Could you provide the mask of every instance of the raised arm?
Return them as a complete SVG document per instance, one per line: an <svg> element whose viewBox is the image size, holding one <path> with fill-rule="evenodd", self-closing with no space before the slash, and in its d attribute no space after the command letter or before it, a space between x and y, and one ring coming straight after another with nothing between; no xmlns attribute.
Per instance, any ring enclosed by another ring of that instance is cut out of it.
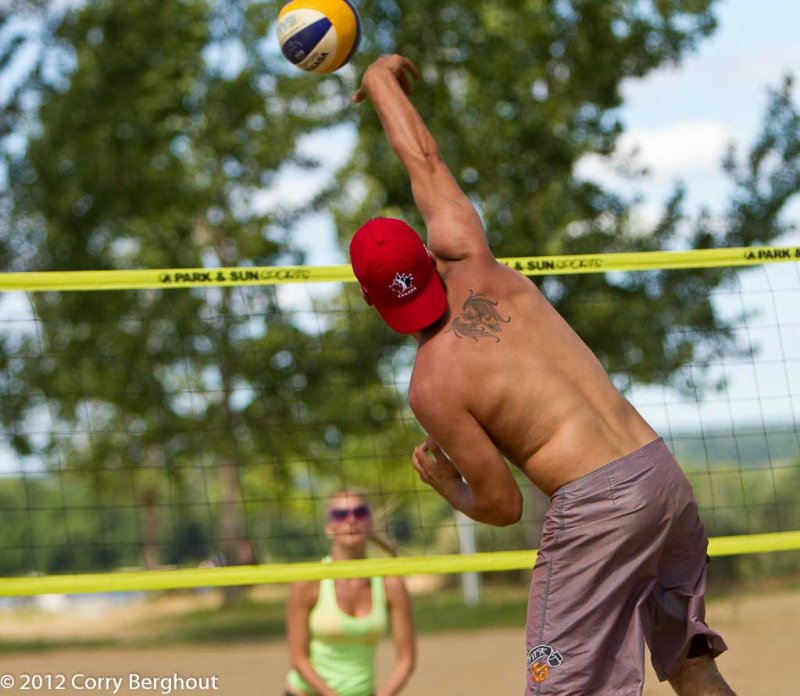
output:
<svg viewBox="0 0 800 696"><path fill-rule="evenodd" d="M461 189L441 157L434 138L408 96L411 92L411 80L420 78L415 65L405 57L394 54L381 57L370 65L363 77L361 86L352 99L357 103L368 98L376 110L390 145L408 172L415 201L428 231L427 246L442 261L458 261L476 254L490 255L481 221L473 205Z"/></svg>

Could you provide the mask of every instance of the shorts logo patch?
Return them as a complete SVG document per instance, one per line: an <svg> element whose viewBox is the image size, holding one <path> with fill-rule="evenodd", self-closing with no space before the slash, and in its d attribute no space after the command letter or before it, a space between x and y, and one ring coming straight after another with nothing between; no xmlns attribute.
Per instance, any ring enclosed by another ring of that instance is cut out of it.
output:
<svg viewBox="0 0 800 696"><path fill-rule="evenodd" d="M561 665L564 659L560 652L554 648L548 645L540 644L529 650L527 654L527 668L530 672L534 683L540 683L546 681L549 675L549 669Z"/></svg>

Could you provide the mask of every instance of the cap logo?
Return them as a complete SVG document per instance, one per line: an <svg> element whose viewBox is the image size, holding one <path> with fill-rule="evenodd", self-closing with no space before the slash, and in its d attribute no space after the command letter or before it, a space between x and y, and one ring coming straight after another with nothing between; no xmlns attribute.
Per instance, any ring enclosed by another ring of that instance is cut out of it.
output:
<svg viewBox="0 0 800 696"><path fill-rule="evenodd" d="M394 291L398 298L403 298L411 294L417 290L413 283L413 274L397 272L393 281L389 287Z"/></svg>

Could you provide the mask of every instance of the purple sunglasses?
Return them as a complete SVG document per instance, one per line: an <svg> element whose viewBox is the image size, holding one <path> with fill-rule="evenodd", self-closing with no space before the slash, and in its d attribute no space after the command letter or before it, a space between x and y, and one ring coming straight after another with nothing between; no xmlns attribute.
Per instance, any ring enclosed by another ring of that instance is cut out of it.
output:
<svg viewBox="0 0 800 696"><path fill-rule="evenodd" d="M370 510L369 506L363 504L351 509L345 508L331 508L328 513L330 519L335 522L343 522L351 516L358 521L363 521L370 517Z"/></svg>

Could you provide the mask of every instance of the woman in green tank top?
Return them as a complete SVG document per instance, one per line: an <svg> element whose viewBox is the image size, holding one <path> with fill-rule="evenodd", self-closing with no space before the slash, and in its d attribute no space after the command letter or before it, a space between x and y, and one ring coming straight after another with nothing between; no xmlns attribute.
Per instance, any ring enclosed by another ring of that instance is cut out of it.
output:
<svg viewBox="0 0 800 696"><path fill-rule="evenodd" d="M401 578L387 577L297 582L292 585L287 607L287 637L292 665L286 684L286 696L392 696L399 693L413 671L415 662L415 638L409 597ZM365 496L355 491L343 491L332 495L328 502L326 534L331 541L331 556L324 560L333 561L366 558L366 542L372 537L371 512ZM390 624L397 655L394 668L386 681L378 687L375 682L375 651L379 640Z"/></svg>

